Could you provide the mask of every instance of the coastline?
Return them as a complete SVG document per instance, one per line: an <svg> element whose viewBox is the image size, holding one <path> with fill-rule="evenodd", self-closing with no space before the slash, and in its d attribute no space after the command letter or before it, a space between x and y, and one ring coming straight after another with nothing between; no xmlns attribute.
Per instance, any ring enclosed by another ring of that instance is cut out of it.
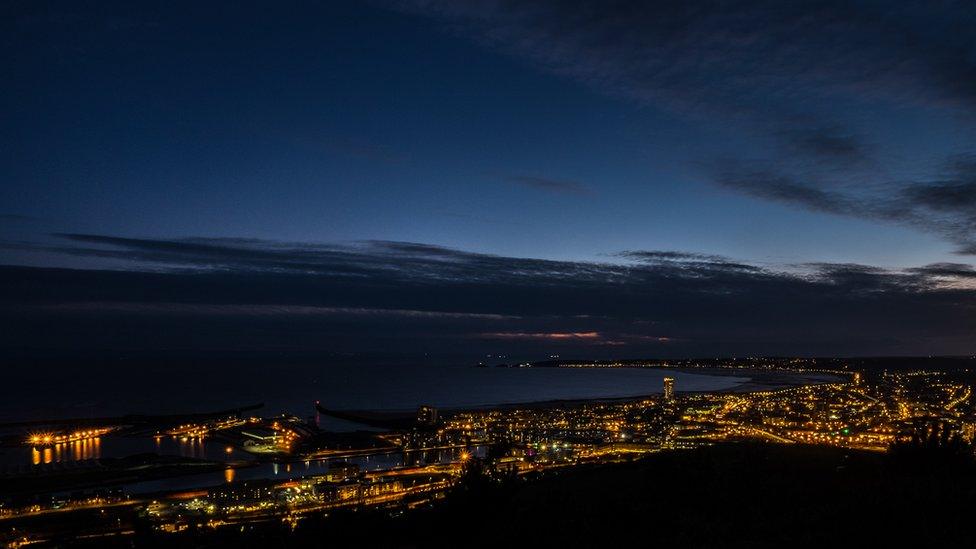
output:
<svg viewBox="0 0 976 549"><path fill-rule="evenodd" d="M844 380L839 375L819 372L806 372L749 368L697 367L666 367L620 366L616 368L625 368L672 371L696 375L705 375L719 377L745 377L744 381L733 386L721 389L701 391L688 391L676 390L680 394L712 394L747 393L778 390L796 386L832 383ZM446 407L439 409L446 414L455 414L473 411L528 409L574 407L589 404L634 402L659 396L661 391L648 394L589 398L549 399L545 400ZM376 420L393 420L414 416L416 409L397 408L399 409L351 409L342 411Z"/></svg>

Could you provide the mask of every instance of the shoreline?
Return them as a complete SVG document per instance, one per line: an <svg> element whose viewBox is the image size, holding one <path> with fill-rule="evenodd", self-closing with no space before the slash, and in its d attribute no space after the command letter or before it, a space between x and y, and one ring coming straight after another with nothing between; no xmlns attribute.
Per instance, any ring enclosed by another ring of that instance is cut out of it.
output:
<svg viewBox="0 0 976 549"><path fill-rule="evenodd" d="M680 394L714 394L747 393L776 390L798 386L837 382L844 380L840 375L820 372L797 372L785 370L770 370L747 368L617 366L622 368L673 371L690 374L720 377L745 377L744 381L728 388L712 390L686 391L676 390ZM661 391L647 394L582 398L554 399L508 403L481 404L464 406L438 407L442 413L454 414L467 412L495 410L534 409L581 406L586 404L619 403L642 400L660 395ZM398 408L396 409L350 409L341 411L379 420L399 419L416 413L416 409Z"/></svg>

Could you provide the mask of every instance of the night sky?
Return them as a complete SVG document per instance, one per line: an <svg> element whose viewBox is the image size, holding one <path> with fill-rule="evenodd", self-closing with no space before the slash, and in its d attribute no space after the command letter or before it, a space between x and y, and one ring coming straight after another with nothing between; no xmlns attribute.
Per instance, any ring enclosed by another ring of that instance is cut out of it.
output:
<svg viewBox="0 0 976 549"><path fill-rule="evenodd" d="M0 13L0 355L153 352L482 357L486 354L590 357L976 354L976 11L969 2L934 1L514 2L42 2L5 2Z"/></svg>

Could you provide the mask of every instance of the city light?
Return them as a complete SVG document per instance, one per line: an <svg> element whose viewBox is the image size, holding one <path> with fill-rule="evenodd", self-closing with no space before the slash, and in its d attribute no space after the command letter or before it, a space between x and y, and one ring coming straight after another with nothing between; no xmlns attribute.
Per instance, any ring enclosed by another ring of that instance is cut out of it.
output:
<svg viewBox="0 0 976 549"><path fill-rule="evenodd" d="M414 418L400 427L359 436L359 444L329 444L315 425L295 416L223 416L153 429L147 437L159 445L163 433L171 437L196 468L206 464L202 441L213 438L223 441L222 486L158 495L153 502L141 504L157 531L176 534L188 529L187 517L199 516L208 529L218 529L280 513L292 527L304 516L348 507L383 506L398 502L409 507L432 504L460 480L476 456L488 477L510 475L525 476L591 464L611 464L661 452L690 450L718 444L748 441L776 444L830 446L865 452L883 452L918 433L918 424L968 441L976 440L976 425L971 387L945 373L921 370L866 373L795 361L749 363L751 378L761 380L768 371L777 384L757 384L749 391L684 392L678 375L664 375L660 393L637 398L531 406L508 406L447 411L420 405ZM112 434L118 426L101 426L26 434L32 467L96 457L101 438ZM132 501L120 495L3 510L9 517L95 508L105 512ZM271 477L240 481L237 467L270 464ZM403 456L386 466L360 466L390 454ZM594 367L672 367L655 364L594 364ZM740 369L736 363L706 367ZM584 368L586 363L573 363L565 367ZM490 450L504 447L503 455ZM682 364L687 371L697 366Z"/></svg>

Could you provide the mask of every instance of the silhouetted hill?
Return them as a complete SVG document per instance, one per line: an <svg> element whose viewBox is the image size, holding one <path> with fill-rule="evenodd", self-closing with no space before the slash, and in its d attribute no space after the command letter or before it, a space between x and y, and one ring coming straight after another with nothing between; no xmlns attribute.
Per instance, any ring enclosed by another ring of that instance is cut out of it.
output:
<svg viewBox="0 0 976 549"><path fill-rule="evenodd" d="M264 547L329 547L341 542L345 546L421 548L432 547L610 547L624 544L640 547L731 547L898 546L939 547L976 541L969 515L976 498L976 475L971 465L943 466L938 457L930 461L902 452L894 456L820 447L750 444L728 444L692 451L657 454L636 462L579 469L527 481L493 483L473 478L439 506L394 517L372 512L353 512L302 521L294 531L277 524L230 531L189 533L175 537L148 535L139 539L135 546Z"/></svg>

